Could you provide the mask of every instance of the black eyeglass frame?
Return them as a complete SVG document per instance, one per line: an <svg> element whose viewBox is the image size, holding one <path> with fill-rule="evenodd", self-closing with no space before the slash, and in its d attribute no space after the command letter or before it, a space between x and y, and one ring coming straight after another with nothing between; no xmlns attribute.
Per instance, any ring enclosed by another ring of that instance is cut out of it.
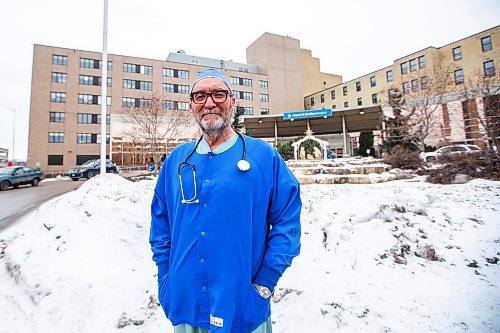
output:
<svg viewBox="0 0 500 333"><path fill-rule="evenodd" d="M218 89L220 90L215 90L209 93L201 91L193 92L190 94L190 98L193 103L198 104L200 105L205 104L208 99L209 95L210 97L214 103L222 103L226 102L229 95L231 94L229 90ZM225 97L223 101L215 101L214 97L213 96L214 93L225 93ZM198 102L194 99L195 94L201 94L205 95L203 102Z"/></svg>

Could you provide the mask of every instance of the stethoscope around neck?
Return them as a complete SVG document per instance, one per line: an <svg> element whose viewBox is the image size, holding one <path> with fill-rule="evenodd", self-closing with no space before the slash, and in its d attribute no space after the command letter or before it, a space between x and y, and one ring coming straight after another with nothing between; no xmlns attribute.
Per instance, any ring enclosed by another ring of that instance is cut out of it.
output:
<svg viewBox="0 0 500 333"><path fill-rule="evenodd" d="M182 197L181 202L183 204L188 204L199 203L199 199L197 199L196 171L195 165L187 161L194 154L196 150L203 138L202 135L197 141L196 145L193 149L184 160L184 161L179 164L178 169L178 173L180 185L181 197ZM182 170L186 167L190 167L192 171L193 177L194 190L194 194L192 198L186 199L184 193L182 177ZM241 133L236 132L239 137L243 143L243 148L242 155L241 159L237 163L237 168L242 172L247 172L250 168L250 163L246 159L246 141Z"/></svg>

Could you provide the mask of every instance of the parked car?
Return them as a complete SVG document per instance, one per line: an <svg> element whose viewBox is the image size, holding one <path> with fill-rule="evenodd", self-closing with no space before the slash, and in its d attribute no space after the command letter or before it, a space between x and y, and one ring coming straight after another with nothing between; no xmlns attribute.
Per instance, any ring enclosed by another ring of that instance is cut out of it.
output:
<svg viewBox="0 0 500 333"><path fill-rule="evenodd" d="M79 180L81 178L85 178L89 179L96 175L100 173L100 159L92 159L94 160L89 160L84 163L79 167L70 170L69 175L72 180L75 181ZM106 173L117 173L117 168L115 164L111 160L107 159L106 162Z"/></svg>
<svg viewBox="0 0 500 333"><path fill-rule="evenodd" d="M421 158L426 162L436 160L438 156L445 154L449 154L470 153L476 153L481 151L481 148L475 145L469 144L459 144L455 145L446 146L442 147L433 152L424 152L420 154Z"/></svg>
<svg viewBox="0 0 500 333"><path fill-rule="evenodd" d="M44 179L43 173L38 169L22 166L15 166L11 167L6 167L0 168L0 190L6 190L10 187L16 188L20 185L30 184L33 186L39 186L40 181Z"/></svg>

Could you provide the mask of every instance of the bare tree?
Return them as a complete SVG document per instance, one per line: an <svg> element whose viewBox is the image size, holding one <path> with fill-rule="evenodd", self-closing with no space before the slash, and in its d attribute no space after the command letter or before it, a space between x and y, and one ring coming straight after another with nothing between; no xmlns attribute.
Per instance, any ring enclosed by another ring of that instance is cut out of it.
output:
<svg viewBox="0 0 500 333"><path fill-rule="evenodd" d="M476 102L479 98L479 103L482 104L482 112L477 112L476 118L485 130L490 151L500 158L500 78L495 74L494 70L483 73L476 73L470 76L464 83L460 85L458 89L462 96L468 102Z"/></svg>
<svg viewBox="0 0 500 333"><path fill-rule="evenodd" d="M144 153L151 153L154 163L154 173L157 174L159 162L162 154L166 152L168 140L179 135L183 131L192 124L192 117L191 113L184 110L178 110L175 106L173 110L168 110L163 107L162 99L156 93L152 93L151 98L136 99L136 105L131 107L124 107L122 110L122 118L124 122L130 124L130 129L129 134L134 132L134 139L142 138L144 146Z"/></svg>

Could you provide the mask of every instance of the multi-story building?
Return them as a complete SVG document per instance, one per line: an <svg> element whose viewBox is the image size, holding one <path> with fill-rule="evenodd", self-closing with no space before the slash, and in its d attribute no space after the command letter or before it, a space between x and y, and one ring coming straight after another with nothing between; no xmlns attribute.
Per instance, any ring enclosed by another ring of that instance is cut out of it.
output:
<svg viewBox="0 0 500 333"><path fill-rule="evenodd" d="M108 55L107 104L107 150L116 163L141 164L146 161L145 143L127 142L123 137L123 123L120 118L122 108L141 106L148 103L148 99L154 93L161 96L164 109L189 111L189 88L199 72L211 67L220 69L230 78L238 106L244 108L244 115L277 114L292 110L302 110L304 93L316 90L323 86L332 85L342 81L340 76L320 72L318 59L312 57L311 51L301 49L297 39L265 33L247 49L248 64L189 55L182 51L170 53L165 61L112 54ZM101 53L41 45L34 45L28 157L28 164L39 166L47 172L65 171L88 160L99 156L101 136ZM177 143L193 138L193 131L187 130L181 135L177 135L171 142ZM168 150L166 143L161 149Z"/></svg>
<svg viewBox="0 0 500 333"><path fill-rule="evenodd" d="M477 119L481 112L481 100L467 101L463 93L462 85L467 85L468 81L497 75L495 65L500 64L500 25L440 47L429 47L397 59L391 65L346 82L343 82L315 92L304 97L304 104L306 109L314 109L329 108L340 111L386 104L389 94L395 89L401 91L407 99L417 98L420 92L428 89L439 80L444 87L439 110L440 118L428 139L426 143L436 146L442 144L472 142L478 144L482 144L481 125ZM443 83L446 78L447 82Z"/></svg>

